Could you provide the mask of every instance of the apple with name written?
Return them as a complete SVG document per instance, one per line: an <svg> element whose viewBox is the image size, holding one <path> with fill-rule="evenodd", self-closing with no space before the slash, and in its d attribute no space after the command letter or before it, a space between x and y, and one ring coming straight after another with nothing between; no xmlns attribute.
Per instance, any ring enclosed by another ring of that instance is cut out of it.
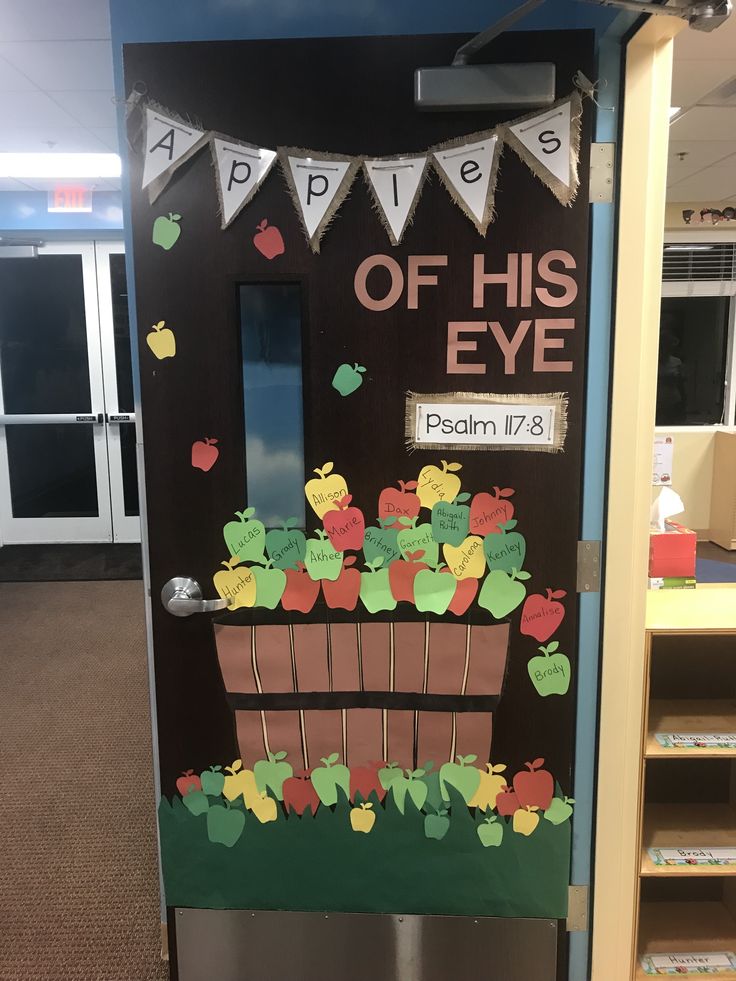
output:
<svg viewBox="0 0 736 981"><path fill-rule="evenodd" d="M316 529L315 533L316 537L308 539L306 545L306 553L304 563L310 578L316 581L327 579L333 581L339 577L343 566L343 554L335 549L323 529Z"/></svg>
<svg viewBox="0 0 736 981"><path fill-rule="evenodd" d="M300 770L294 772L293 776L285 780L283 786L283 802L287 812L292 810L301 817L308 808L315 815L320 804L319 798L311 782L311 770Z"/></svg>
<svg viewBox="0 0 736 981"><path fill-rule="evenodd" d="M347 766L337 763L340 755L336 752L320 760L323 765L312 770L311 780L321 802L326 806L334 806L338 800L338 790L344 794L345 798L349 799L350 793L350 772Z"/></svg>
<svg viewBox="0 0 736 981"><path fill-rule="evenodd" d="M442 571L445 567L445 563L439 563L433 567L420 571L414 581L414 601L417 610L421 612L432 612L440 615L446 612L452 600L456 590L457 582L452 576L444 575Z"/></svg>
<svg viewBox="0 0 736 981"><path fill-rule="evenodd" d="M219 456L219 450L217 446L218 440L210 437L193 442L191 450L191 463L192 467L207 472L213 467Z"/></svg>
<svg viewBox="0 0 736 981"><path fill-rule="evenodd" d="M361 574L360 599L369 613L394 610L396 608L397 602L391 591L388 568L383 568L383 558L379 556L371 562L367 562L366 566L369 571Z"/></svg>
<svg viewBox="0 0 736 981"><path fill-rule="evenodd" d="M150 349L157 359L161 360L174 357L176 353L176 342L174 332L169 328L165 327L165 321L163 320L157 323L152 325L151 331L146 336L146 342Z"/></svg>
<svg viewBox="0 0 736 981"><path fill-rule="evenodd" d="M168 213L168 216L159 216L155 219L152 230L152 242L167 251L171 249L179 239L181 232L181 227L179 223L182 217L179 213Z"/></svg>
<svg viewBox="0 0 736 981"><path fill-rule="evenodd" d="M355 556L344 556L342 564L342 570L335 581L322 580L322 589L326 605L332 609L343 609L349 611L354 610L357 605L360 593L361 579L359 570L353 566L357 560Z"/></svg>
<svg viewBox="0 0 736 981"><path fill-rule="evenodd" d="M220 598L228 601L228 609L232 611L241 608L250 608L255 605L256 597L256 580L251 569L245 566L238 568L240 559L234 557L220 564L225 567L225 571L219 570L213 577L213 584Z"/></svg>
<svg viewBox="0 0 736 981"><path fill-rule="evenodd" d="M451 762L444 763L440 769L440 784L442 796L445 801L450 801L450 796L447 789L449 785L459 791L466 803L470 801L477 791L480 781L480 771L472 765L477 759L477 755L471 754L464 756L456 755L457 763Z"/></svg>
<svg viewBox="0 0 736 981"><path fill-rule="evenodd" d="M280 528L271 529L266 533L265 546L267 555L273 562L274 567L284 570L293 566L298 561L303 561L306 553L306 535L298 528L299 519L295 517L289 517Z"/></svg>
<svg viewBox="0 0 736 981"><path fill-rule="evenodd" d="M261 521L253 517L256 513L255 508L250 507L241 512L236 510L235 514L238 520L228 522L223 529L223 536L230 555L238 557L242 563L247 561L261 563L265 561L265 527Z"/></svg>
<svg viewBox="0 0 736 981"><path fill-rule="evenodd" d="M346 496L349 492L345 478L334 472L334 463L329 461L320 468L313 470L318 476L309 480L305 486L305 495L308 502L318 517L322 519L327 511L333 508L334 502Z"/></svg>
<svg viewBox="0 0 736 981"><path fill-rule="evenodd" d="M403 559L391 563L389 567L389 578L391 591L397 602L405 602L414 603L415 599L414 590L414 582L418 573L429 568L422 560L424 553L421 549L414 552L408 552L404 554Z"/></svg>
<svg viewBox="0 0 736 981"><path fill-rule="evenodd" d="M364 557L367 562L371 562L380 556L383 560L384 567L390 564L402 556L397 541L398 533L390 519L378 519L376 526L370 526L365 529L363 548Z"/></svg>
<svg viewBox="0 0 736 981"><path fill-rule="evenodd" d="M456 547L449 544L443 544L443 555L453 576L459 581L471 578L477 580L484 576L486 569L486 563L483 539L478 536L469 535Z"/></svg>
<svg viewBox="0 0 736 981"><path fill-rule="evenodd" d="M201 781L199 776L195 775L193 769L183 771L181 776L176 779L176 788L183 798L190 790L201 790Z"/></svg>
<svg viewBox="0 0 736 981"><path fill-rule="evenodd" d="M402 518L398 520L402 528L397 534L397 541L400 554L405 555L409 552L424 551L424 560L428 565L433 566L439 562L439 544L433 539L431 523L424 523L417 525L417 518Z"/></svg>
<svg viewBox="0 0 736 981"><path fill-rule="evenodd" d="M283 782L294 774L292 767L286 760L287 752L281 751L274 753L267 751L268 760L259 760L252 766L258 792L262 792L270 790L279 801L283 799Z"/></svg>
<svg viewBox="0 0 736 981"><path fill-rule="evenodd" d="M253 243L260 253L269 260L271 260L285 252L285 246L282 234L276 226L269 225L267 219L263 219L258 224L256 233L253 238Z"/></svg>
<svg viewBox="0 0 736 981"><path fill-rule="evenodd" d="M470 506L470 532L484 537L499 530L499 525L512 519L514 512L514 506L510 499L515 493L514 489L494 487L493 494L481 492L474 496Z"/></svg>
<svg viewBox="0 0 736 981"><path fill-rule="evenodd" d="M489 815L484 820L477 828L477 834L484 847L497 847L501 845L503 839L504 829L503 822L499 822L496 815Z"/></svg>
<svg viewBox="0 0 736 981"><path fill-rule="evenodd" d="M312 579L307 572L303 562L297 562L295 568L284 570L287 580L285 589L281 599L281 605L284 610L298 611L304 613L310 612L319 596L320 582Z"/></svg>
<svg viewBox="0 0 736 981"><path fill-rule="evenodd" d="M532 805L523 805L513 814L513 828L514 832L519 833L525 836L530 836L539 824L538 806Z"/></svg>
<svg viewBox="0 0 736 981"><path fill-rule="evenodd" d="M560 695L566 694L569 688L571 677L570 661L568 657L558 650L560 644L556 641L552 641L546 646L539 647L541 654L531 658L527 665L529 676L535 688L540 696L545 697L555 694Z"/></svg>
<svg viewBox="0 0 736 981"><path fill-rule="evenodd" d="M387 524L387 527L401 528L398 519L404 517L411 519L416 517L420 514L421 503L415 491L418 485L416 480L407 481L399 480L398 487L387 487L380 492L378 504L378 516L385 521L392 519L394 524Z"/></svg>
<svg viewBox="0 0 736 981"><path fill-rule="evenodd" d="M222 766L218 765L212 765L209 769L202 772L200 776L202 791L209 796L219 796L223 790L225 777L222 771Z"/></svg>
<svg viewBox="0 0 736 981"><path fill-rule="evenodd" d="M376 821L376 816L374 811L372 802L362 802L358 806L351 808L350 819L352 830L356 832L366 833L370 833Z"/></svg>
<svg viewBox="0 0 736 981"><path fill-rule="evenodd" d="M530 594L525 601L521 614L520 631L524 635L533 637L540 643L546 642L556 631L564 619L565 613L565 607L558 601L567 595L565 590L559 589L555 590L547 588L545 597L541 594Z"/></svg>
<svg viewBox="0 0 736 981"><path fill-rule="evenodd" d="M207 833L209 841L231 847L241 838L245 824L245 813L238 808L232 808L227 800L224 805L218 804L209 807L207 814Z"/></svg>
<svg viewBox="0 0 736 981"><path fill-rule="evenodd" d="M546 770L542 769L544 762L544 758L538 758L530 762L525 763L527 770L520 771L514 776L513 787L521 807L533 805L544 810L550 807L554 794L554 781L552 775Z"/></svg>
<svg viewBox="0 0 736 981"><path fill-rule="evenodd" d="M484 582L478 598L478 604L489 611L495 619L501 619L507 616L523 602L526 594L526 589L522 580L527 580L532 577L528 572L512 569L510 574L500 570L495 570L489 573Z"/></svg>
<svg viewBox="0 0 736 981"><path fill-rule="evenodd" d="M441 460L442 469L434 465L426 466L420 471L417 482L417 495L422 506L431 510L434 504L440 501L452 501L459 495L462 482L456 473L462 469L462 464Z"/></svg>
<svg viewBox="0 0 736 981"><path fill-rule="evenodd" d="M486 766L487 773L480 771L480 780L478 788L472 799L468 802L470 807L474 806L484 811L496 807L496 801L506 784L506 778L502 775L507 769L507 764L493 764L489 762Z"/></svg>
<svg viewBox="0 0 736 981"><path fill-rule="evenodd" d="M526 553L526 541L520 533L513 531L517 524L515 518L501 524L498 531L488 534L483 541L483 548L487 565L490 571L499 570L509 572L513 569L522 569Z"/></svg>
<svg viewBox="0 0 736 981"><path fill-rule="evenodd" d="M355 803L357 794L364 800L368 800L370 794L375 794L379 801L383 800L386 795L386 791L382 785L379 776L379 769L383 766L382 762L378 761L367 765L350 768L350 801Z"/></svg>
<svg viewBox="0 0 736 981"><path fill-rule="evenodd" d="M366 367L356 362L352 365L345 363L338 366L331 382L332 386L341 396L345 397L356 391L361 385L363 381L363 376L366 371Z"/></svg>
<svg viewBox="0 0 736 981"><path fill-rule="evenodd" d="M519 809L519 802L517 796L508 785L501 788L501 792L497 795L496 802L496 808L498 815L506 817L511 816Z"/></svg>
<svg viewBox="0 0 736 981"><path fill-rule="evenodd" d="M362 512L356 507L351 505L352 495L348 494L334 504L334 509L327 512L323 519L324 528L334 549L340 552L348 550L358 550L362 548L365 534L365 521Z"/></svg>
<svg viewBox="0 0 736 981"><path fill-rule="evenodd" d="M477 595L479 586L479 580L472 578L456 580L455 591L446 611L452 613L456 616L463 616L471 606ZM444 567L441 572L452 576L452 572L450 568Z"/></svg>
<svg viewBox="0 0 736 981"><path fill-rule="evenodd" d="M256 582L256 595L255 606L273 610L277 607L286 587L286 576L284 570L272 568L272 561L268 560L263 566L259 565L252 566L252 573Z"/></svg>
<svg viewBox="0 0 736 981"><path fill-rule="evenodd" d="M431 527L434 540L439 543L447 543L453 546L458 546L464 541L468 534L470 508L462 502L470 499L470 493L461 493L450 503L443 501L439 501L434 504L431 511Z"/></svg>
<svg viewBox="0 0 736 981"><path fill-rule="evenodd" d="M552 801L549 807L545 810L543 815L544 819L555 825L560 825L569 819L573 813L573 809L570 805L575 803L575 799L565 796L561 799L555 796Z"/></svg>

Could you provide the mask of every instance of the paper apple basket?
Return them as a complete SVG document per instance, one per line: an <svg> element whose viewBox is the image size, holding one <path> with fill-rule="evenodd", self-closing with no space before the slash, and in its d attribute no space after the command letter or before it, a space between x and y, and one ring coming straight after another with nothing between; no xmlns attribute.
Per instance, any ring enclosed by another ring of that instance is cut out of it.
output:
<svg viewBox="0 0 736 981"><path fill-rule="evenodd" d="M396 762L405 769L432 760L437 764L474 753L482 763L490 759L493 713L503 692L509 639L508 622L489 623L482 611L469 611L460 622L418 612L407 605L406 613L346 614L318 605L308 614L245 608L219 617L214 622L217 655L228 702L232 711L241 758L249 762L268 752L285 752L293 767L308 769L335 752L350 768L380 761Z"/></svg>

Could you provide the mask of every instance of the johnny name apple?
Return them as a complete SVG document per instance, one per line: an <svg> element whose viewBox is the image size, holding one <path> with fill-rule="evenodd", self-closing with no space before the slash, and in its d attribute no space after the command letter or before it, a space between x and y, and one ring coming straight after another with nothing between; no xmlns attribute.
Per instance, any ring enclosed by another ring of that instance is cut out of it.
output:
<svg viewBox="0 0 736 981"><path fill-rule="evenodd" d="M555 249L538 256L531 252L507 253L505 267L482 253L474 254L469 299L474 310L493 309L494 318L449 320L447 324L446 374L486 374L488 369L502 366L503 373L509 376L530 368L535 373L571 373L575 363L565 350L577 326L572 317L498 316L498 307L504 315L513 310L527 311L534 305L557 310L572 306L578 295L576 259L566 250ZM356 299L367 310L379 313L390 310L403 300L407 310L419 310L421 301L433 303L431 288L440 286L440 281L458 283L457 271L450 272L448 255L411 255L406 258L406 273L398 260L386 254L375 254L364 259L356 269L353 286Z"/></svg>

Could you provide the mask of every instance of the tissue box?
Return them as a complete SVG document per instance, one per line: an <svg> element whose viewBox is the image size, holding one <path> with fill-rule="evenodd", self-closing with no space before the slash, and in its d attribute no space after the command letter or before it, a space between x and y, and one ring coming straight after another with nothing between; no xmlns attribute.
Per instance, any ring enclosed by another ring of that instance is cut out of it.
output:
<svg viewBox="0 0 736 981"><path fill-rule="evenodd" d="M649 564L649 578L664 578L679 577L694 578L696 570L696 533L675 521L666 521L664 532L650 531Z"/></svg>

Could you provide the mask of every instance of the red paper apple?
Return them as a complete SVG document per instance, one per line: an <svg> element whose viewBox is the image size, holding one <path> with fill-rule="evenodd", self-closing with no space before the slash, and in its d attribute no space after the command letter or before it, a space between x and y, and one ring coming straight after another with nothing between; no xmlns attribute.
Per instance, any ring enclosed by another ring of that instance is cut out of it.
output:
<svg viewBox="0 0 736 981"><path fill-rule="evenodd" d="M500 532L500 524L509 521L514 513L514 506L509 499L514 493L513 488L505 488L493 487L494 494L483 492L475 495L470 506L470 519L469 526L471 534L483 537L489 534Z"/></svg>
<svg viewBox="0 0 736 981"><path fill-rule="evenodd" d="M281 599L281 604L284 610L295 610L305 613L310 612L318 597L320 586L320 581L311 579L303 562L297 562L297 568L290 568L285 570L287 584Z"/></svg>
<svg viewBox="0 0 736 981"><path fill-rule="evenodd" d="M350 800L354 803L356 794L360 794L363 801L367 801L371 793L375 793L379 800L383 800L387 792L381 783L378 774L379 769L385 766L384 762L373 762L366 766L350 767Z"/></svg>
<svg viewBox="0 0 736 981"><path fill-rule="evenodd" d="M497 811L500 816L512 816L519 808L519 802L516 794L509 786L503 786L496 798L496 807Z"/></svg>
<svg viewBox="0 0 736 981"><path fill-rule="evenodd" d="M193 467L206 472L210 470L218 459L219 454L219 450L216 445L218 440L214 438L206 438L203 440L198 440L192 444L191 455L191 463Z"/></svg>
<svg viewBox="0 0 736 981"><path fill-rule="evenodd" d="M344 609L350 611L354 610L357 604L359 596L361 581L359 570L352 567L356 561L356 556L346 556L343 561L342 570L336 581L322 580L322 589L326 604L330 609Z"/></svg>
<svg viewBox="0 0 736 981"><path fill-rule="evenodd" d="M566 596L566 590L553 590L547 587L545 596L541 594L530 594L527 598L522 609L520 625L520 632L525 635L533 637L540 643L546 642L556 631L564 619L565 611L563 604L556 601Z"/></svg>
<svg viewBox="0 0 736 981"><path fill-rule="evenodd" d="M281 232L277 227L268 225L267 219L263 219L257 226L258 230L253 239L254 246L268 259L271 260L277 256L285 253L285 245Z"/></svg>
<svg viewBox="0 0 736 981"><path fill-rule="evenodd" d="M544 758L538 758L531 762L524 763L529 770L517 772L513 780L513 787L521 807L535 806L543 810L549 809L554 795L554 781L552 776L548 771L541 769L544 763Z"/></svg>
<svg viewBox="0 0 736 981"><path fill-rule="evenodd" d="M411 492L418 487L417 480L407 481L398 480L399 488L389 487L382 490L379 496L378 509L378 517L384 521L395 516L396 520L391 523L385 523L384 527L402 528L403 526L398 519L404 517L413 518L418 516L421 508L419 497Z"/></svg>
<svg viewBox="0 0 736 981"><path fill-rule="evenodd" d="M389 565L389 582L392 595L397 601L414 602L414 581L417 574L421 571L430 568L427 564L422 562L425 553L422 549L411 552L406 552L403 560L396 560Z"/></svg>
<svg viewBox="0 0 736 981"><path fill-rule="evenodd" d="M192 790L198 791L202 789L200 777L194 774L192 769L183 772L181 776L176 781L176 787L183 798Z"/></svg>
<svg viewBox="0 0 736 981"><path fill-rule="evenodd" d="M472 578L462 579L457 581L456 589L452 599L448 607L448 612L452 612L455 616L463 616L473 602L477 594L479 585L479 580ZM441 571L447 574L452 574L448 567L444 567Z"/></svg>
<svg viewBox="0 0 736 981"><path fill-rule="evenodd" d="M284 806L288 813L291 809L300 817L308 807L314 816L319 808L320 800L310 780L311 770L299 770L294 772L293 776L288 778L284 781L282 789Z"/></svg>
<svg viewBox="0 0 736 981"><path fill-rule="evenodd" d="M365 519L359 508L349 506L353 495L347 494L334 503L334 508L326 512L323 517L323 524L331 544L336 551L357 550L362 548L365 535Z"/></svg>

